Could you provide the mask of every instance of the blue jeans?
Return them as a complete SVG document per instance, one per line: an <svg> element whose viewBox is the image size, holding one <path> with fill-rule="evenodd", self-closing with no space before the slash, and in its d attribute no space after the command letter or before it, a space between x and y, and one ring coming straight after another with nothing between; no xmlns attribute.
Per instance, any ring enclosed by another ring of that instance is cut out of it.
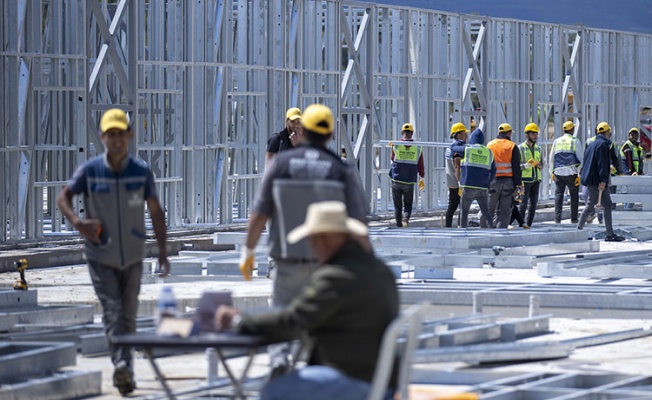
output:
<svg viewBox="0 0 652 400"><path fill-rule="evenodd" d="M261 400L331 400L335 399L342 400L366 400L371 387L370 383L349 377L331 367L319 365L315 365L302 368L272 380L264 387L261 396ZM386 399L393 399L393 391L388 390Z"/></svg>

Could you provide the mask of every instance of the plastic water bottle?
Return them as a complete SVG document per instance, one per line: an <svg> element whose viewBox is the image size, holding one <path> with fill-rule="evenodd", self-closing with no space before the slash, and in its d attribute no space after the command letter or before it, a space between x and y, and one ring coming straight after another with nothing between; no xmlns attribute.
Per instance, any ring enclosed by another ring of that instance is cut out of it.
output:
<svg viewBox="0 0 652 400"><path fill-rule="evenodd" d="M177 302L171 287L169 286L164 286L158 299L157 303L157 307L155 317L155 323L157 327L165 317L177 317L178 313Z"/></svg>

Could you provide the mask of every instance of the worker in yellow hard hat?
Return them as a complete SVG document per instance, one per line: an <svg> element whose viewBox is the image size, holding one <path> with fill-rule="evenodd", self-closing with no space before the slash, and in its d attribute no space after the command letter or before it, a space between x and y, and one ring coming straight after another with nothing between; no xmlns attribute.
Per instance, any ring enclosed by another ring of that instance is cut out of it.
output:
<svg viewBox="0 0 652 400"><path fill-rule="evenodd" d="M521 164L520 152L517 145L511 139L513 130L509 123L502 123L498 129L499 135L487 144L487 148L491 150L493 154L496 166L496 175L489 189L489 209L494 219L496 228L508 228L512 216L513 198L515 192L522 192ZM481 218L481 226L483 227L487 224Z"/></svg>
<svg viewBox="0 0 652 400"><path fill-rule="evenodd" d="M392 195L395 211L396 225L399 227L408 227L413 207L414 191L414 187L417 183L420 176L422 182L425 175L425 170L421 146L408 145L413 141L414 127L411 123L405 123L401 129L401 141L394 145L391 152L391 159L392 163L390 168L389 175L392 182Z"/></svg>
<svg viewBox="0 0 652 400"><path fill-rule="evenodd" d="M519 208L519 212L525 220L524 226L531 227L533 222L538 200L543 165L541 148L537 144L539 133L539 128L537 124L533 123L529 123L524 127L525 141L519 145L521 160L521 165L522 179L524 187L523 197Z"/></svg>
<svg viewBox="0 0 652 400"><path fill-rule="evenodd" d="M576 124L572 121L566 121L563 125L563 135L554 140L550 153L549 164L550 172L555 184L555 223L562 223L563 200L565 191L567 187L570 195L570 213L571 223L577 223L578 219L579 195L580 184L579 177L583 156L583 150L580 142L574 135Z"/></svg>
<svg viewBox="0 0 652 400"><path fill-rule="evenodd" d="M577 229L583 229L588 217L594 210L596 205L600 204L604 214L604 222L606 230L605 241L621 241L626 240L621 236L615 234L612 225L612 205L611 194L608 188L610 182L611 170L611 165L618 163L616 154L612 149L612 143L610 139L612 134L611 127L605 122L601 122L596 129L596 139L589 144L585 152L585 165L581 173L581 183L588 187L588 200L577 224Z"/></svg>
<svg viewBox="0 0 652 400"><path fill-rule="evenodd" d="M450 147L446 149L445 156L445 167L448 190L448 207L445 216L445 227L452 227L453 217L459 206L461 197L459 182L460 178L460 162L464 154L462 147L462 151L453 151L453 147L460 147L466 145L467 136L469 131L463 123L459 122L452 125L450 131L450 138L455 140Z"/></svg>

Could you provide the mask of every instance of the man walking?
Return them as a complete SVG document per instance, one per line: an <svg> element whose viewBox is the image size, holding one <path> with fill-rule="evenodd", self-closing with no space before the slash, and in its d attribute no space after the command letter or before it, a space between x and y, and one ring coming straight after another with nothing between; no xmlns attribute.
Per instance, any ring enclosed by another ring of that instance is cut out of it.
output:
<svg viewBox="0 0 652 400"><path fill-rule="evenodd" d="M462 189L461 204L461 228L468 228L468 216L470 207L473 201L477 201L481 213L489 228L493 228L493 218L490 212L488 204L488 189L496 174L496 167L491 150L484 146L484 134L481 129L476 129L471 135L467 146L463 147L464 155L461 162L460 185ZM462 150L457 146L454 150L458 152Z"/></svg>
<svg viewBox="0 0 652 400"><path fill-rule="evenodd" d="M396 226L401 227L408 227L413 207L414 190L414 186L417 181L419 176L423 180L425 172L422 150L420 146L411 146L402 142L413 142L414 126L409 123L405 123L402 127L401 135L401 144L396 144L392 147L391 156L392 164L389 171L389 175L392 182L392 195L395 211Z"/></svg>
<svg viewBox="0 0 652 400"><path fill-rule="evenodd" d="M511 141L511 136L513 131L511 125L507 123L504 123L499 126L499 135L493 140L488 143L487 147L492 151L496 165L496 173L495 178L491 184L489 190L489 211L494 218L494 222L497 228L508 228L511 219L514 193L522 190L522 185L520 159L520 152L515 143ZM481 226L485 225L484 219L481 219Z"/></svg>
<svg viewBox="0 0 652 400"><path fill-rule="evenodd" d="M578 139L573 136L576 125L571 121L566 121L563 125L564 134L553 142L549 160L550 170L552 178L555 183L555 223L561 223L563 206L564 194L567 187L570 195L571 219L571 223L577 223L579 202L579 190L580 182L579 173L582 163L583 156L581 146Z"/></svg>
<svg viewBox="0 0 652 400"><path fill-rule="evenodd" d="M526 140L519 145L521 160L521 170L524 189L523 197L519 211L521 215L525 220L524 226L531 227L533 222L537 206L539 193L539 188L542 174L541 173L542 165L541 149L537 144L539 133L539 128L537 124L533 123L528 123L524 129Z"/></svg>
<svg viewBox="0 0 652 400"><path fill-rule="evenodd" d="M129 155L129 145L134 135L125 112L118 108L105 111L100 122L100 137L106 149L105 153L91 159L79 167L57 198L57 203L62 213L86 240L84 249L94 289L102 307L105 331L109 340L111 357L114 367L113 383L122 395L132 393L136 386L133 377L133 356L129 348L112 346L112 341L116 336L135 332L139 293L143 267L142 262L146 237L144 205L148 207L158 246L158 261L165 277L170 269L166 254L166 228L164 212L158 200L152 172L143 162ZM82 220L73 209L72 198L78 194L83 194L86 218Z"/></svg>
<svg viewBox="0 0 652 400"><path fill-rule="evenodd" d="M446 149L445 156L445 167L447 183L449 191L448 196L448 206L445 217L445 227L451 228L454 214L457 210L460 203L460 188L459 184L460 176L460 161L464 153L453 152L452 148L461 146L462 150L466 142L468 131L466 127L463 123L456 123L451 126L450 133L450 138L455 140L450 147Z"/></svg>
<svg viewBox="0 0 652 400"><path fill-rule="evenodd" d="M605 122L601 122L597 127L597 132L596 139L586 148L584 156L585 164L581 174L581 183L588 188L588 202L581 215L577 227L582 230L588 217L593 211L599 199L604 209L604 220L606 231L605 241L613 241L617 242L625 240L622 236L616 235L613 230L612 223L612 203L609 190L605 190L609 184L611 169L611 165L618 163L614 158L614 153L611 149L612 143L610 139L611 135L611 127Z"/></svg>
<svg viewBox="0 0 652 400"><path fill-rule="evenodd" d="M303 140L301 129L301 122L302 114L300 108L292 107L286 111L286 124L285 129L277 133L272 134L268 140L266 154L266 164L268 164L273 157L280 152L294 148Z"/></svg>
<svg viewBox="0 0 652 400"><path fill-rule="evenodd" d="M266 313L242 314L235 308L221 305L215 317L218 328L253 334L262 334L289 340L296 338L298 332L305 333L311 345L307 366L268 382L261 392L262 400L293 400L367 399L379 355L382 338L387 327L398 314L399 306L395 279L389 267L360 245L359 239L367 235L367 225L347 216L346 206L342 202L328 201L310 204L304 223L290 232L287 237L289 244L308 238L317 258L319 266L299 293L284 308ZM397 371L395 367L385 398L393 398L393 390L396 386Z"/></svg>
<svg viewBox="0 0 652 400"><path fill-rule="evenodd" d="M286 307L303 289L309 277L318 265L316 256L305 240L293 245L286 241L287 232L303 222L307 208L311 203L327 200L339 200L344 202L349 216L366 224L367 205L357 170L340 160L340 154L335 154L326 147L333 135L334 119L330 108L320 104L313 104L305 109L302 118L304 141L296 148L278 154L268 166L252 209L241 257L240 268L246 280L250 280L253 268L254 249L268 220L271 220L269 235L270 256L275 260L277 270L273 285L273 306ZM275 346L269 350L273 377L285 372L289 365L289 346ZM362 245L371 250L368 241Z"/></svg>

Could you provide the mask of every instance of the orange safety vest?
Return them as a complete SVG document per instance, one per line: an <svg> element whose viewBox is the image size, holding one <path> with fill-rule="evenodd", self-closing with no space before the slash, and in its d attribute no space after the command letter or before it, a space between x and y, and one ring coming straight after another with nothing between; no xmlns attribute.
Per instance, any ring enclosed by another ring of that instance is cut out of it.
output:
<svg viewBox="0 0 652 400"><path fill-rule="evenodd" d="M489 142L487 146L492 152L494 156L496 167L496 177L513 177L512 165L511 165L513 150L516 145L515 143L508 139L497 138Z"/></svg>

